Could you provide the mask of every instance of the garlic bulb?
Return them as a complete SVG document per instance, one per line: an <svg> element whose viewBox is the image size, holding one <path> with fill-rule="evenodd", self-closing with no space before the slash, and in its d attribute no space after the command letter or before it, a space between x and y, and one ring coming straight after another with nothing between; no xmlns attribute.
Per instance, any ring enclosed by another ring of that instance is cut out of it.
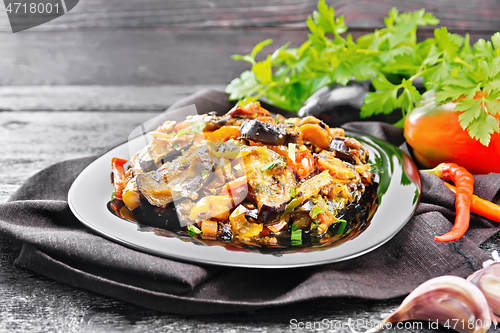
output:
<svg viewBox="0 0 500 333"><path fill-rule="evenodd" d="M446 327L447 322L451 327L460 332L486 332L492 323L492 314L485 297L479 289L473 284L462 278L454 276L442 276L427 281L418 287L404 299L402 303L394 313L384 320L384 324L390 322L392 323L409 320L419 320L435 322ZM458 325L453 326L458 320Z"/></svg>
<svg viewBox="0 0 500 333"><path fill-rule="evenodd" d="M482 269L469 276L467 280L468 280L479 288L483 293L486 298L489 305L494 314L500 315L500 262L493 262L488 265Z"/></svg>

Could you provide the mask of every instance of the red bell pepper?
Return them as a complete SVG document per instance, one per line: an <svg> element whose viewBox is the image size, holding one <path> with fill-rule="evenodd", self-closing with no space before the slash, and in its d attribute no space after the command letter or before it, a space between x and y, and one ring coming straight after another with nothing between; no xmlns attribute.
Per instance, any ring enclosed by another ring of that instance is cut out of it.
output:
<svg viewBox="0 0 500 333"><path fill-rule="evenodd" d="M500 133L492 133L489 145L485 146L478 141L470 137L466 130L462 129L459 122L459 116L462 112L452 111L457 104L452 102L442 105L437 105L434 101L434 96L429 94L429 97L407 115L404 125L405 136L408 143L413 149L414 156L423 167L432 168L443 162L452 162L462 166L474 174L483 174L493 172L500 172ZM494 116L500 120L500 114Z"/></svg>

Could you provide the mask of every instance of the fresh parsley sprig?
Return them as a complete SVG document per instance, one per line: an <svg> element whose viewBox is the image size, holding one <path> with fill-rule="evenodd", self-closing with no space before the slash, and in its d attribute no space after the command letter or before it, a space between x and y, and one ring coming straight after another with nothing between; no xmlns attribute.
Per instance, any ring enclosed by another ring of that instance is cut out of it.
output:
<svg viewBox="0 0 500 333"><path fill-rule="evenodd" d="M418 42L416 36L418 27L438 24L439 20L423 9L408 13L400 13L395 9L390 10L384 21L386 27L360 37L356 40L349 34L344 34L347 30L343 16L336 17L334 8L327 5L324 0L319 0L318 8L306 22L310 32L307 41L297 48L290 48L288 42L261 61L256 60L258 53L273 42L266 40L256 45L249 55L235 55L233 59L246 61L252 66L251 70L244 71L239 78L234 79L226 88L231 100L253 101L262 99L273 105L292 111L298 111L308 97L324 86L332 84L346 85L351 80L370 80L375 90L366 95L360 115L366 117L382 113L389 114L399 108L402 120L395 124L401 126L407 113L412 110L422 97L415 84L416 79L422 80L425 90L436 90L436 102L441 103L459 100L455 111L460 112L460 125L474 138L487 146L492 133L500 131L495 115L499 109L500 67L500 33L494 34L489 42L481 39L471 46L469 37L451 33L444 27L434 29L434 37Z"/></svg>
<svg viewBox="0 0 500 333"><path fill-rule="evenodd" d="M491 138L491 134L500 131L498 119L494 117L500 110L500 69L500 56L494 56L500 52L500 45L497 44L494 51L491 43L481 43L485 48L475 48L474 51L475 56L473 60L478 62L471 68L464 68L445 80L437 87L436 102L459 101L453 110L461 112L459 119L461 127L468 132L470 136L480 141L483 145L488 146ZM496 33L493 38L500 37L500 33Z"/></svg>
<svg viewBox="0 0 500 333"><path fill-rule="evenodd" d="M327 5L324 0L319 0L318 9L306 22L310 32L307 41L297 48L290 48L288 42L261 61L256 60L257 55L265 47L271 44L273 40L266 40L256 45L249 55L234 55L233 59L246 61L252 66L251 70L244 71L239 78L234 79L226 88L231 100L242 100L251 101L263 99L272 104L293 111L298 111L308 97L322 87L334 83L345 85L353 79L360 80L370 79L382 74L414 72L415 67L420 67L413 59L401 61L401 57L414 56L417 43L416 32L418 26L437 24L438 20L423 10L400 14L395 8L389 12L389 16L385 19L386 27L361 37L354 41L352 35L342 36L347 30L343 16L335 17L334 8ZM373 111L368 108L363 113L370 115ZM401 98L400 103L406 105L405 98ZM390 63L398 65L391 69Z"/></svg>

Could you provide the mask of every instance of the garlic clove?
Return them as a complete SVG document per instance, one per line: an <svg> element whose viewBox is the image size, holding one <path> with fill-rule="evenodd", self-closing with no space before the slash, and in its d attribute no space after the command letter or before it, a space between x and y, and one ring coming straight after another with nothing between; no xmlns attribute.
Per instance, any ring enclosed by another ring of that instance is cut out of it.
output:
<svg viewBox="0 0 500 333"><path fill-rule="evenodd" d="M500 315L500 262L494 262L469 276L467 280L477 286L483 293L486 298L488 303L494 314Z"/></svg>
<svg viewBox="0 0 500 333"><path fill-rule="evenodd" d="M492 321L492 314L485 297L479 288L465 279L454 276L442 276L427 281L422 284L406 297L396 311L384 320L384 324L410 320L419 320L435 322L444 326L447 321L457 320L464 325L456 325L455 329L459 332L464 332L479 333L486 332L491 325ZM467 323L473 323L471 326Z"/></svg>

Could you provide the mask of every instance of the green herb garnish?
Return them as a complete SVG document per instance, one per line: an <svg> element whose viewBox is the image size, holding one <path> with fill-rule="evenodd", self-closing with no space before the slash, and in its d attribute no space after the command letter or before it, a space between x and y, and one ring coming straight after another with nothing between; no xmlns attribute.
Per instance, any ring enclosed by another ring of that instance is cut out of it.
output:
<svg viewBox="0 0 500 333"><path fill-rule="evenodd" d="M186 128L187 129L183 129L178 132L177 132L176 136L179 136L177 137L189 134L191 134L191 131L190 130Z"/></svg>
<svg viewBox="0 0 500 333"><path fill-rule="evenodd" d="M311 215L310 213L311 218L315 219L319 214L323 214L325 213L324 210L317 206L314 206L312 210L311 211Z"/></svg>
<svg viewBox="0 0 500 333"><path fill-rule="evenodd" d="M346 227L347 221L343 219L340 219L335 222L339 224L339 226L336 234L339 235L337 234L342 234L344 231Z"/></svg>
<svg viewBox="0 0 500 333"><path fill-rule="evenodd" d="M190 236L192 237L197 234L201 234L201 230L197 227L194 225L187 225L187 228Z"/></svg>
<svg viewBox="0 0 500 333"><path fill-rule="evenodd" d="M226 88L231 100L255 101L261 98L276 106L296 112L313 93L322 87L334 84L345 85L353 79L360 81L370 80L375 90L368 93L361 108L361 118L383 113L388 114L400 108L402 118L396 125L402 125L404 117L423 98L415 86L415 80L422 78L425 90L436 90L436 102L443 103L461 98L454 110L460 112L460 125L475 139L488 146L492 133L500 132L500 127L495 116L500 109L500 54L500 32L495 33L489 42L481 38L471 46L468 33L465 37L449 32L445 26L433 30L433 37L417 42L417 29L423 26L436 25L440 22L436 17L422 9L411 12L401 13L395 8L391 9L384 21L385 27L354 39L351 34L343 35L347 30L343 16L335 16L335 9L327 5L324 0L319 0L317 10L306 21L310 32L308 39L299 48L290 48L288 42L261 61L256 61L257 54L273 40L266 40L256 45L249 55L235 55L232 59L247 61L252 68L243 72L239 78L235 78ZM479 99L473 99L478 92Z"/></svg>
<svg viewBox="0 0 500 333"><path fill-rule="evenodd" d="M288 213L292 212L302 201L302 199L300 198L296 198L292 200L287 204L287 205L285 209L285 214Z"/></svg>
<svg viewBox="0 0 500 333"><path fill-rule="evenodd" d="M241 170L241 163L239 163L235 165L234 164L233 169L234 169L238 171Z"/></svg>
<svg viewBox="0 0 500 333"><path fill-rule="evenodd" d="M196 122L192 122L192 129L193 133L202 133L204 128L206 127L205 123L198 122L194 121Z"/></svg>
<svg viewBox="0 0 500 333"><path fill-rule="evenodd" d="M291 236L291 245L293 246L302 245L302 231L301 229L297 229L297 225L293 224L295 225L292 225Z"/></svg>
<svg viewBox="0 0 500 333"><path fill-rule="evenodd" d="M295 198L295 188L292 186L290 190L291 197L294 198Z"/></svg>
<svg viewBox="0 0 500 333"><path fill-rule="evenodd" d="M209 174L209 172L205 170L202 170L201 172L203 180L207 178Z"/></svg>
<svg viewBox="0 0 500 333"><path fill-rule="evenodd" d="M284 162L282 161L272 161L270 162L265 164L261 167L261 171L271 170L273 168L278 165L280 165L284 166Z"/></svg>

